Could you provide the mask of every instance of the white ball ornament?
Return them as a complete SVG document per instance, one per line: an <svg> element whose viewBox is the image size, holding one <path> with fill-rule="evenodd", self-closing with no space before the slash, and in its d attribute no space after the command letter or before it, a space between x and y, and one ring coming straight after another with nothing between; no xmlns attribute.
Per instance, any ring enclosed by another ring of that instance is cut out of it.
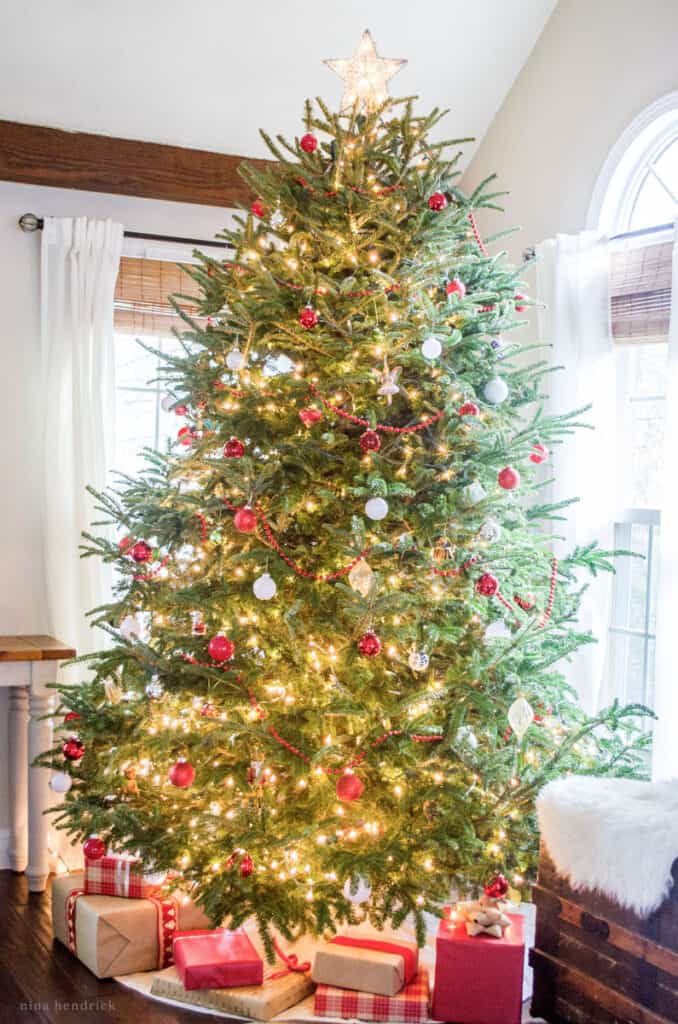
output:
<svg viewBox="0 0 678 1024"><path fill-rule="evenodd" d="M380 521L384 519L388 513L389 509L388 503L382 498L371 498L365 504L364 511L368 518L373 521Z"/></svg>
<svg viewBox="0 0 678 1024"><path fill-rule="evenodd" d="M164 691L164 687L157 676L153 676L150 682L146 685L145 690L146 695L152 700L159 700L163 695Z"/></svg>
<svg viewBox="0 0 678 1024"><path fill-rule="evenodd" d="M429 657L427 653L423 651L413 651L409 654L408 661L409 666L413 672L425 672L429 665Z"/></svg>
<svg viewBox="0 0 678 1024"><path fill-rule="evenodd" d="M425 339L421 347L421 351L425 358L432 360L436 359L442 354L442 346L440 341L434 334Z"/></svg>
<svg viewBox="0 0 678 1024"><path fill-rule="evenodd" d="M486 400L493 405L499 405L505 401L509 394L509 388L505 381L500 377L496 377L486 383L483 390L483 394Z"/></svg>
<svg viewBox="0 0 678 1024"><path fill-rule="evenodd" d="M277 586L274 579L268 573L264 573L253 582L253 591L254 595L257 599L267 601L273 598L277 592Z"/></svg>
<svg viewBox="0 0 678 1024"><path fill-rule="evenodd" d="M487 496L487 492L479 480L473 481L465 487L463 493L466 501L470 504L477 504L483 500Z"/></svg>
<svg viewBox="0 0 678 1024"><path fill-rule="evenodd" d="M168 394L162 398L161 403L161 407L163 411L167 412L171 411L175 403L176 399L172 395Z"/></svg>
<svg viewBox="0 0 678 1024"><path fill-rule="evenodd" d="M228 369L235 371L239 371L245 366L246 362L245 356L243 354L238 348L234 348L227 353L225 362Z"/></svg>
<svg viewBox="0 0 678 1024"><path fill-rule="evenodd" d="M51 776L49 784L52 791L58 794L64 794L68 792L72 786L73 781L70 775L64 772L57 772Z"/></svg>
<svg viewBox="0 0 678 1024"><path fill-rule="evenodd" d="M488 543L494 543L498 542L501 536L502 530L500 523L496 520L489 517L482 525L478 533L480 539Z"/></svg>

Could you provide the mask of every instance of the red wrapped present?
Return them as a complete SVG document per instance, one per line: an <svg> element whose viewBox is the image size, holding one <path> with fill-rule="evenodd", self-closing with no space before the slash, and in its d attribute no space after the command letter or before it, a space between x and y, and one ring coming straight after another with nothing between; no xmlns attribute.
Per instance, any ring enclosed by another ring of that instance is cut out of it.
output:
<svg viewBox="0 0 678 1024"><path fill-rule="evenodd" d="M166 878L166 873L144 873L141 860L127 855L107 855L95 860L85 858L84 892L89 895L102 895L132 898L148 898L160 889Z"/></svg>
<svg viewBox="0 0 678 1024"><path fill-rule="evenodd" d="M188 933L175 938L173 948L174 961L185 990L221 988L261 985L263 981L263 962L245 932L231 932L224 929L216 929L208 932Z"/></svg>
<svg viewBox="0 0 678 1024"><path fill-rule="evenodd" d="M390 997L394 996L418 974L418 949L415 943L357 934L337 936L317 951L313 966L312 978L317 983Z"/></svg>
<svg viewBox="0 0 678 1024"><path fill-rule="evenodd" d="M442 1021L454 1021L458 1024L520 1024L521 1016L524 956L523 919L521 915L509 914L510 924L500 938L485 935L469 936L463 921L445 919L440 922L436 944L436 961L432 1011L433 1018Z"/></svg>
<svg viewBox="0 0 678 1024"><path fill-rule="evenodd" d="M336 1017L369 1021L390 1022L407 1022L407 1024L418 1024L427 1020L429 1015L429 981L428 972L422 968L410 982L397 994L391 997L321 984L316 988L314 1003L314 1015L322 1017Z"/></svg>

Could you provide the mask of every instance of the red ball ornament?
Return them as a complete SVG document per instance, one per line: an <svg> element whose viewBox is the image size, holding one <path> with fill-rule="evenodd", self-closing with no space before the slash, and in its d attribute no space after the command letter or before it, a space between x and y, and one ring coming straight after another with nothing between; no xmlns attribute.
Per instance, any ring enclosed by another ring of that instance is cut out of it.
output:
<svg viewBox="0 0 678 1024"><path fill-rule="evenodd" d="M242 878L247 878L254 872L254 863L250 855L246 854L240 862L239 871Z"/></svg>
<svg viewBox="0 0 678 1024"><path fill-rule="evenodd" d="M322 418L322 414L320 410L314 407L305 407L299 411L299 417L304 425L308 427L321 420Z"/></svg>
<svg viewBox="0 0 678 1024"><path fill-rule="evenodd" d="M266 208L263 202L259 197L252 202L251 207L251 213L258 218L263 218L266 214Z"/></svg>
<svg viewBox="0 0 678 1024"><path fill-rule="evenodd" d="M367 429L360 437L359 441L361 449L365 452L374 451L378 451L381 446L381 441L379 435L376 431Z"/></svg>
<svg viewBox="0 0 678 1024"><path fill-rule="evenodd" d="M168 772L168 777L171 784L178 788L186 788L192 785L195 778L195 769L186 759L180 758L170 768Z"/></svg>
<svg viewBox="0 0 678 1024"><path fill-rule="evenodd" d="M200 713L201 717L205 717L210 718L217 717L218 711L215 705L211 701L207 701L202 704L200 709Z"/></svg>
<svg viewBox="0 0 678 1024"><path fill-rule="evenodd" d="M522 312L526 311L527 307L522 301L527 297L521 293L516 293L514 297L515 304L515 308L516 312Z"/></svg>
<svg viewBox="0 0 678 1024"><path fill-rule="evenodd" d="M152 547L146 542L142 540L136 542L131 549L130 555L134 561L140 564L148 562L152 560Z"/></svg>
<svg viewBox="0 0 678 1024"><path fill-rule="evenodd" d="M239 458L243 457L245 450L243 443L239 439L232 437L225 445L223 451L223 456L226 458Z"/></svg>
<svg viewBox="0 0 678 1024"><path fill-rule="evenodd" d="M82 717L80 714L74 711L69 711L64 717L64 722L70 722L78 720Z"/></svg>
<svg viewBox="0 0 678 1024"><path fill-rule="evenodd" d="M444 209L447 205L447 199L443 192L435 192L428 198L428 206L433 211L438 212Z"/></svg>
<svg viewBox="0 0 678 1024"><path fill-rule="evenodd" d="M180 404L176 406L175 405L174 410L175 414L179 416L183 416L187 414L188 410L186 405Z"/></svg>
<svg viewBox="0 0 678 1024"><path fill-rule="evenodd" d="M217 634L209 640L208 649L208 653L213 660L221 662L230 660L234 656L235 646L233 642L222 634Z"/></svg>
<svg viewBox="0 0 678 1024"><path fill-rule="evenodd" d="M315 328L319 320L318 315L314 309L310 306L306 306L301 312L298 319L302 327L308 330Z"/></svg>
<svg viewBox="0 0 678 1024"><path fill-rule="evenodd" d="M318 139L311 133L305 133L300 140L300 147L305 153L310 154L314 152L318 145Z"/></svg>
<svg viewBox="0 0 678 1024"><path fill-rule="evenodd" d="M193 441L193 433L192 428L188 426L181 427L177 434L177 439L185 446L190 446Z"/></svg>
<svg viewBox="0 0 678 1024"><path fill-rule="evenodd" d="M360 778L351 772L346 772L338 778L336 785L336 794L338 799L344 802L351 802L359 799L364 791L364 784Z"/></svg>
<svg viewBox="0 0 678 1024"><path fill-rule="evenodd" d="M447 295L458 295L459 299L463 299L466 293L466 286L459 278L455 278L446 284L446 291Z"/></svg>
<svg viewBox="0 0 678 1024"><path fill-rule="evenodd" d="M82 741L77 737L71 737L62 745L62 752L65 758L72 761L76 761L81 759L85 751L85 747Z"/></svg>
<svg viewBox="0 0 678 1024"><path fill-rule="evenodd" d="M475 588L478 594L488 597L494 596L499 590L499 581L492 573L484 573L476 582Z"/></svg>
<svg viewBox="0 0 678 1024"><path fill-rule="evenodd" d="M548 448L544 445L540 443L536 443L533 448L532 452L529 457L532 462L536 464L540 464L544 462L548 459L550 453Z"/></svg>
<svg viewBox="0 0 678 1024"><path fill-rule="evenodd" d="M234 516L234 524L237 530L241 532L248 533L252 532L256 529L257 523L257 519L256 515L251 508L245 506L238 509Z"/></svg>
<svg viewBox="0 0 678 1024"><path fill-rule="evenodd" d="M471 416L476 417L480 415L480 409L476 404L470 401L466 401L460 406L457 413L461 416Z"/></svg>
<svg viewBox="0 0 678 1024"><path fill-rule="evenodd" d="M106 850L106 846L103 840L97 835L90 835L87 840L83 843L83 853L86 859L91 860L100 860L105 854Z"/></svg>
<svg viewBox="0 0 678 1024"><path fill-rule="evenodd" d="M501 874L497 874L493 880L484 886L484 891L487 897L491 899L501 899L506 896L510 888L508 880Z"/></svg>
<svg viewBox="0 0 678 1024"><path fill-rule="evenodd" d="M381 640L375 632L371 631L367 631L358 642L358 649L363 656L370 657L375 657L380 653L382 646Z"/></svg>
<svg viewBox="0 0 678 1024"><path fill-rule="evenodd" d="M510 490L514 489L519 486L521 480L519 472L510 466L507 466L498 473L497 480L499 484L503 489Z"/></svg>
<svg viewBox="0 0 678 1024"><path fill-rule="evenodd" d="M127 553L128 550L134 543L133 539L128 536L126 536L118 542L118 546L119 550L123 553Z"/></svg>

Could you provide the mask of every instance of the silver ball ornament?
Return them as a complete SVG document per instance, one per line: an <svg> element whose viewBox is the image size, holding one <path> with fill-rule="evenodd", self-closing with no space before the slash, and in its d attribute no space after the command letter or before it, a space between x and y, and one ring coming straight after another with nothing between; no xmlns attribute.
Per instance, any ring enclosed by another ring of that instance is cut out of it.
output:
<svg viewBox="0 0 678 1024"><path fill-rule="evenodd" d="M496 377L486 383L483 390L483 395L488 402L494 405L499 405L505 401L509 394L509 388L505 381L500 377Z"/></svg>
<svg viewBox="0 0 678 1024"><path fill-rule="evenodd" d="M389 509L388 503L382 498L373 498L368 500L365 504L364 510L367 517L373 521L380 521L384 519L388 513Z"/></svg>
<svg viewBox="0 0 678 1024"><path fill-rule="evenodd" d="M429 655L424 651L413 651L409 654L408 661L409 666L413 672L425 672L429 665Z"/></svg>
<svg viewBox="0 0 678 1024"><path fill-rule="evenodd" d="M425 358L432 360L436 359L442 354L442 345L439 339L434 334L425 339L421 347L421 351Z"/></svg>
<svg viewBox="0 0 678 1024"><path fill-rule="evenodd" d="M235 348L230 350L226 356L226 366L233 371L239 371L245 366L246 362L245 356L243 354L239 349Z"/></svg>
<svg viewBox="0 0 678 1024"><path fill-rule="evenodd" d="M49 783L51 790L55 793L60 794L64 794L68 792L72 786L73 781L70 775L65 772L57 772L52 775Z"/></svg>

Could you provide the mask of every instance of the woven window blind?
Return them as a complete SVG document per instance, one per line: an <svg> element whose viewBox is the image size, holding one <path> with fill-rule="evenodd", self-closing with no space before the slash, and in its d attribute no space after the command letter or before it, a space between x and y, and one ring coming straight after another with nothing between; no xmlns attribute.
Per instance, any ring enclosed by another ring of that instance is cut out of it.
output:
<svg viewBox="0 0 678 1024"><path fill-rule="evenodd" d="M114 326L116 332L138 336L144 335L159 336L171 335L173 328L185 329L186 325L168 302L168 296L179 294L196 298L199 294L198 286L187 273L170 261L127 257L122 257L114 297ZM199 322L204 320L198 314L198 304L190 299L179 299L180 307Z"/></svg>
<svg viewBox="0 0 678 1024"><path fill-rule="evenodd" d="M629 344L666 341L668 337L670 315L673 241L635 248L621 249L612 253L610 268L610 298L612 333L615 343Z"/></svg>

